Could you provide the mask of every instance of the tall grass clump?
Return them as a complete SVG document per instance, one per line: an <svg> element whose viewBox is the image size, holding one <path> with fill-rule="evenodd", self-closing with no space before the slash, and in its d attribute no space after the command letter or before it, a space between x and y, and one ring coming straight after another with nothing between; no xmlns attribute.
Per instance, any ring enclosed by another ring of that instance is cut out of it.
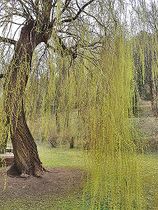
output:
<svg viewBox="0 0 158 210"><path fill-rule="evenodd" d="M89 202L89 209L101 210L102 209L130 210L135 209L143 209L142 204L142 198L141 181L139 175L139 169L137 163L136 147L132 140L131 131L131 113L132 105L131 100L133 92L133 64L132 51L130 42L125 39L119 32L115 37L105 40L103 49L100 54L98 65L97 67L93 66L89 63L85 81L87 88L87 93L85 110L82 110L81 114L83 118L85 118L84 122L86 125L86 132L89 143L89 147L87 163L91 173L88 182L87 189L91 191ZM87 195L86 190L85 191L85 195ZM87 206L87 200L85 204Z"/></svg>

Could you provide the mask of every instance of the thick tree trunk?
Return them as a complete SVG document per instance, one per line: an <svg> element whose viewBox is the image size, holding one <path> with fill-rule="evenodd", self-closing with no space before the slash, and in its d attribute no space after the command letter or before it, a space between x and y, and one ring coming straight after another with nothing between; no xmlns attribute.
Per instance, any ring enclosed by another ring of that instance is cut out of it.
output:
<svg viewBox="0 0 158 210"><path fill-rule="evenodd" d="M10 169L8 171L8 175L15 175L26 174L36 176L41 176L44 170L41 162L38 155L37 147L31 134L26 122L24 110L22 105L22 109L21 112L17 121L17 124L15 129L11 129L11 138L13 146L14 158L14 163ZM16 124L15 120L14 123L15 124Z"/></svg>
<svg viewBox="0 0 158 210"><path fill-rule="evenodd" d="M30 70L33 52L35 48L39 43L48 41L48 33L45 35L42 31L42 33L36 32L35 23L34 21L30 21L22 28L20 38L15 48L15 52L12 60L8 68L7 78L5 85L5 106L6 114L8 121L9 126L10 124L10 134L13 146L14 159L14 163L8 171L8 175L17 175L26 174L35 176L39 176L43 173L44 169L38 155L37 147L29 129L26 122L23 102L24 100L24 94L27 83L28 77Z"/></svg>

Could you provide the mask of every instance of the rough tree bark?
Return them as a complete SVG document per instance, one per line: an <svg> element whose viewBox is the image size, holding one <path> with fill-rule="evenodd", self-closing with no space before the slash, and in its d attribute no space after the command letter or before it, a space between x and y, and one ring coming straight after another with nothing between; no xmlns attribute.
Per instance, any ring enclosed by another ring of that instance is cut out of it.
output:
<svg viewBox="0 0 158 210"><path fill-rule="evenodd" d="M5 86L5 109L7 118L10 125L10 133L11 139L13 146L14 159L14 163L8 171L8 175L17 175L26 174L36 176L42 176L44 169L38 155L37 147L29 129L26 122L23 102L23 98L28 79L28 75L31 69L31 64L33 52L35 48L39 43L43 42L47 43L48 39L49 39L51 34L51 29L48 33L48 27L45 31L37 32L36 29L36 22L33 20L29 20L23 27L21 31L20 37L15 47L15 51L11 62L8 68L8 72L6 78L7 78Z"/></svg>

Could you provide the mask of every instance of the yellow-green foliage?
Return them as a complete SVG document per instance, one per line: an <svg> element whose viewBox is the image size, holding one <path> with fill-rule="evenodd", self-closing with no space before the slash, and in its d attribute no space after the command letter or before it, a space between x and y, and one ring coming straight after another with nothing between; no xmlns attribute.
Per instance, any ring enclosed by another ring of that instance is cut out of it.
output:
<svg viewBox="0 0 158 210"><path fill-rule="evenodd" d="M3 114L3 102L2 89L2 85L3 85L1 81L0 86L0 149L3 149L4 141L4 135L3 137L4 132L3 117L2 118Z"/></svg>
<svg viewBox="0 0 158 210"><path fill-rule="evenodd" d="M2 117L0 117L0 145L1 145L3 141L2 136L3 130L3 126ZM2 116L3 109L2 106L2 95L0 98L1 98L0 103L0 116Z"/></svg>
<svg viewBox="0 0 158 210"><path fill-rule="evenodd" d="M130 121L129 114L131 107L131 98L133 74L133 63L131 46L127 43L121 35L117 35L113 40L108 40L105 44L100 57L100 66L97 68L93 67L89 64L89 70L87 80L87 97L88 97L86 106L81 115L85 114L87 131L86 130L90 143L90 147L88 163L91 173L90 177L91 201L90 209L114 209L119 210L142 209L141 187L136 157L135 146L132 140L130 130Z"/></svg>
<svg viewBox="0 0 158 210"><path fill-rule="evenodd" d="M5 112L4 114L3 103L3 97L1 94L0 99L0 150L6 149L5 148L8 137L9 133L8 134L8 129L6 125Z"/></svg>
<svg viewBox="0 0 158 210"><path fill-rule="evenodd" d="M142 204L142 196L141 181L139 175L139 169L137 165L137 158L135 145L132 140L131 131L131 100L133 92L133 73L134 75L132 46L130 42L125 39L122 34L118 32L114 37L105 39L104 46L98 55L95 56L95 66L92 57L92 55L89 50L85 50L83 58L78 58L70 68L68 60L64 57L58 58L48 62L48 72L43 71L39 78L33 76L28 86L26 96L28 119L38 124L35 130L42 133L41 135L48 139L50 135L69 136L74 136L79 139L81 144L86 144L88 151L87 165L91 173L87 183L84 200L87 202L87 190L91 192L90 199L90 209L99 210L103 209L128 210L136 209L139 210L143 209ZM65 75L61 74L65 71ZM60 126L60 130L56 129Z"/></svg>

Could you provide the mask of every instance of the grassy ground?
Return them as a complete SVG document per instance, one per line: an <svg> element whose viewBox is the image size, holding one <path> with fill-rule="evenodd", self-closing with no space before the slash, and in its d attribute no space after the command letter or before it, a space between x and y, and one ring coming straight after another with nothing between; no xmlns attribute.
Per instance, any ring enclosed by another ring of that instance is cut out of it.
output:
<svg viewBox="0 0 158 210"><path fill-rule="evenodd" d="M141 174L143 182L145 195L145 199L147 202L147 209L156 210L158 210L158 154L148 154L138 157L140 169L141 169Z"/></svg>
<svg viewBox="0 0 158 210"><path fill-rule="evenodd" d="M46 167L77 167L81 168L85 167L84 155L86 155L83 151L75 149L70 149L60 148L52 149L48 146L44 146L40 145L39 144L38 149L40 156L41 160Z"/></svg>
<svg viewBox="0 0 158 210"><path fill-rule="evenodd" d="M70 197L69 196L62 198L56 198L49 196L42 195L42 198L38 197L23 199L9 200L6 202L1 201L0 206L0 210L23 210L27 209L32 210L86 210L90 209L82 206L82 198L80 193L76 193ZM148 205L147 209L156 210L158 209L158 154L147 154L142 156L138 156L138 158L141 170L141 174L143 181L145 191L145 195ZM49 168L54 167L66 167L85 168L84 155L82 151L74 149L73 150L67 149L51 149L46 146L39 146L39 151L41 159L44 165Z"/></svg>
<svg viewBox="0 0 158 210"><path fill-rule="evenodd" d="M44 195L41 197L34 197L26 198L20 199L22 198L3 201L1 199L0 206L0 210L23 210L27 209L32 210L72 210L82 209L81 204L82 197L81 193L75 192L74 193L72 198L72 195L67 195L66 197L54 198L54 196L48 196ZM43 145L38 145L38 149L40 156L41 161L42 161L44 166L49 169L50 168L57 167L62 168L60 167L73 168L77 168L84 169L85 167L84 155L82 151L75 149L63 149L59 148L55 149L51 149L50 147ZM40 186L39 189L40 191Z"/></svg>

